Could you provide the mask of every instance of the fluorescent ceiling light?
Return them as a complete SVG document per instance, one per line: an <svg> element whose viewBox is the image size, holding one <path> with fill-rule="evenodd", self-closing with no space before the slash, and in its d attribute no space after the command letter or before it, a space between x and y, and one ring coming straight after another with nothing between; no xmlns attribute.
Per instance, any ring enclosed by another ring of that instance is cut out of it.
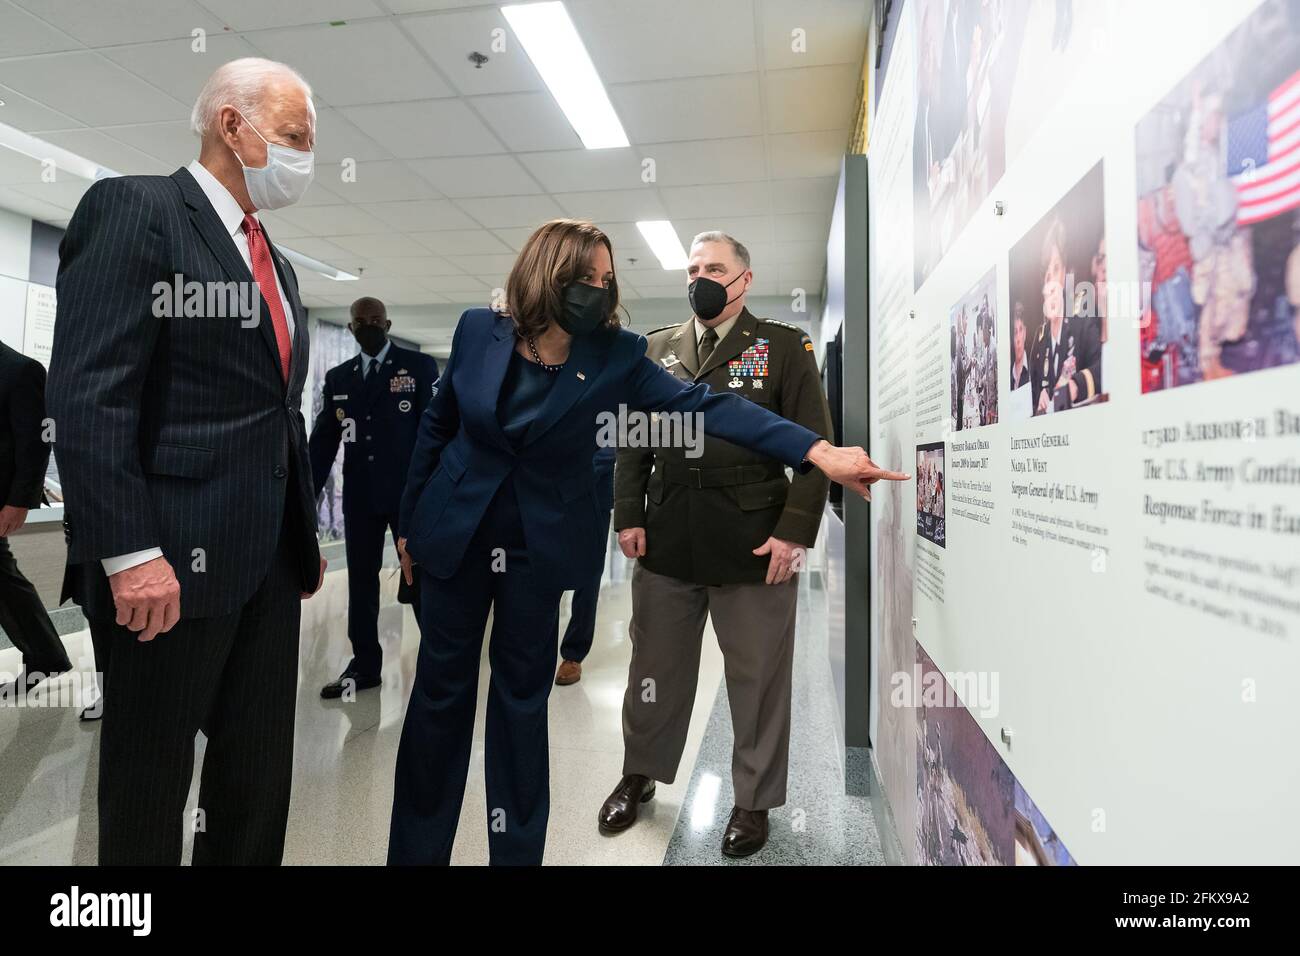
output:
<svg viewBox="0 0 1300 956"><path fill-rule="evenodd" d="M587 149L628 147L629 141L584 45L576 30L564 4L557 1L501 6L501 11L559 106Z"/></svg>
<svg viewBox="0 0 1300 956"><path fill-rule="evenodd" d="M637 221L637 227L655 255L659 260L664 270L680 271L685 269L687 264L687 255L671 223L665 219L656 221Z"/></svg>
<svg viewBox="0 0 1300 956"><path fill-rule="evenodd" d="M80 178L92 181L102 178L115 177L119 174L90 160L8 125L0 123L0 145L42 163L52 162L55 170L69 173Z"/></svg>

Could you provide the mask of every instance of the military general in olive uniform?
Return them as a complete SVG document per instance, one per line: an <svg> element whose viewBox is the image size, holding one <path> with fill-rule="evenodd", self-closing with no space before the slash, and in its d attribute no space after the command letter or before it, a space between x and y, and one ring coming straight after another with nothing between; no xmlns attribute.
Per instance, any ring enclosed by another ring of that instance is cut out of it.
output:
<svg viewBox="0 0 1300 956"><path fill-rule="evenodd" d="M710 615L722 650L735 739L732 769L736 802L721 846L724 854L743 857L761 848L768 838L767 811L786 800L797 579L806 548L814 545L828 492L828 480L818 471L788 479L783 465L717 438L700 436L702 447L620 448L616 464L614 522L625 555L640 558L632 579L631 663L623 707L625 749L624 776L600 810L599 824L606 831L620 831L635 822L638 806L652 798L656 781L673 782L682 755L696 692L703 631ZM753 279L746 247L724 233L708 232L695 238L688 263L690 320L649 334L647 355L680 378L742 395L826 437L832 431L811 340L794 325L754 317L745 306L745 293Z"/></svg>

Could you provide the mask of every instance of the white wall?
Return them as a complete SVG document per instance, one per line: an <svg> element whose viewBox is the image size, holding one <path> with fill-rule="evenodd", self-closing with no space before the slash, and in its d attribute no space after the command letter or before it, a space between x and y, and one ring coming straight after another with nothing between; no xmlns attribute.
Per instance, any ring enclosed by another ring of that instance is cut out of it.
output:
<svg viewBox="0 0 1300 956"><path fill-rule="evenodd" d="M0 341L21 352L23 343L32 219L0 208Z"/></svg>

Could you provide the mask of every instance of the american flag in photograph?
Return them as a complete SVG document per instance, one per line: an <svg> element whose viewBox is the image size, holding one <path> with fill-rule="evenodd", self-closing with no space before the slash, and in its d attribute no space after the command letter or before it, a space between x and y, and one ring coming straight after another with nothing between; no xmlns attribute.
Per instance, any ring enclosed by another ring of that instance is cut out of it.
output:
<svg viewBox="0 0 1300 956"><path fill-rule="evenodd" d="M1300 70L1271 92L1265 101L1250 109L1235 115L1229 120L1227 133L1228 171L1238 193L1237 224L1247 225L1271 218L1300 205Z"/></svg>

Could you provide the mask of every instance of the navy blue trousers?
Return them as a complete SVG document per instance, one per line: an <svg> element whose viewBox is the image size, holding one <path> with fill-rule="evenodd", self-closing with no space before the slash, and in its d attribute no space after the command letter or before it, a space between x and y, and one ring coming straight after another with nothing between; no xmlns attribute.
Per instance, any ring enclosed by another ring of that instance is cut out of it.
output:
<svg viewBox="0 0 1300 956"><path fill-rule="evenodd" d="M489 610L493 619L489 648L490 678L486 717L485 760L486 799L485 816L492 865L538 865L542 861L549 811L548 699L553 680L560 592L538 586L534 580L512 485L508 479L490 506L456 574L441 580L421 570L421 641L414 684L399 744L388 856L389 865L449 864L463 799L472 746L482 643Z"/></svg>

